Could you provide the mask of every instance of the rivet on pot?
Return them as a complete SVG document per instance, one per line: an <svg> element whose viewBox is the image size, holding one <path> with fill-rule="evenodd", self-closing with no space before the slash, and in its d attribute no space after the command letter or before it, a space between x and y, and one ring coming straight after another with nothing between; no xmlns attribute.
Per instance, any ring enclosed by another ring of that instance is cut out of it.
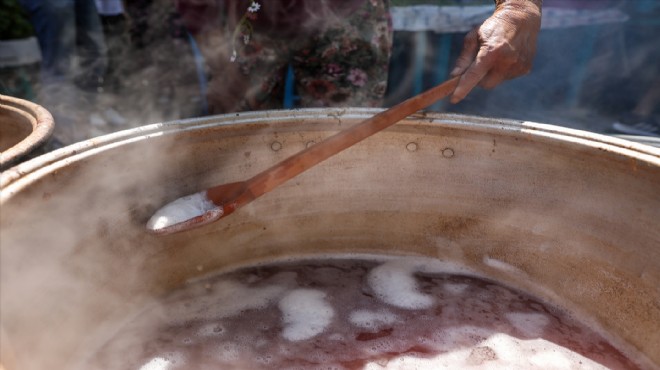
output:
<svg viewBox="0 0 660 370"><path fill-rule="evenodd" d="M271 149L274 151L278 151L282 148L282 144L278 141L275 141L271 143Z"/></svg>
<svg viewBox="0 0 660 370"><path fill-rule="evenodd" d="M418 144L414 142L411 142L406 145L406 149L410 152L414 152L417 151L418 147Z"/></svg>
<svg viewBox="0 0 660 370"><path fill-rule="evenodd" d="M446 148L442 150L442 153L443 157L448 158L452 158L454 155L455 154L453 149L451 148Z"/></svg>

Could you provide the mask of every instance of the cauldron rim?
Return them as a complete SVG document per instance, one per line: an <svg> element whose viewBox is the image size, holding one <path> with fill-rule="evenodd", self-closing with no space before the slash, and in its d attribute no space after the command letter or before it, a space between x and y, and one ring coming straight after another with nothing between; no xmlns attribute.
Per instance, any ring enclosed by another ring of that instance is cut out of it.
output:
<svg viewBox="0 0 660 370"><path fill-rule="evenodd" d="M306 108L304 109L251 111L155 123L112 133L75 143L19 164L4 171L0 183L0 187L6 190L0 195L0 203L8 200L11 196L43 175L62 165L67 165L76 160L103 150L158 136L172 134L184 131L193 131L209 127L249 124L266 120L273 123L280 121L301 120L308 120L320 117L334 117L338 119L366 119L383 110L379 108ZM515 133L528 137L564 142L579 145L630 158L654 167L660 167L660 148L617 137L542 123L520 120L493 118L469 115L445 113L421 112L408 117L414 120L422 119L429 124L440 124L446 127L473 130ZM53 117L42 108L34 105L43 110L45 120Z"/></svg>

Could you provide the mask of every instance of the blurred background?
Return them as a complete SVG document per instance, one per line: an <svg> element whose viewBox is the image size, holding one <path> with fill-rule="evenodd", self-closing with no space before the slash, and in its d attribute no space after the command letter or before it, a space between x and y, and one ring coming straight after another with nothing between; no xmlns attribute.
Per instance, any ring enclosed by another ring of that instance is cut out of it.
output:
<svg viewBox="0 0 660 370"><path fill-rule="evenodd" d="M207 111L205 96L208 68L193 38L183 25L173 0L49 0L51 4L68 1L76 6L57 14L58 29L75 35L65 51L54 51L44 45L52 34L44 23L42 11L36 0L0 0L0 93L33 101L44 106L53 114L56 124L54 136L42 151L46 151L103 134L157 122L203 116ZM436 111L535 121L614 135L631 135L650 138L660 136L660 21L660 0L544 0L542 25L534 67L529 75L503 84L492 90L475 89L463 102L455 105L440 101L429 109ZM493 13L493 0L391 0L394 40L385 105L391 106L445 80L461 49L464 35ZM290 71L287 76L283 109L299 107L293 77Z"/></svg>

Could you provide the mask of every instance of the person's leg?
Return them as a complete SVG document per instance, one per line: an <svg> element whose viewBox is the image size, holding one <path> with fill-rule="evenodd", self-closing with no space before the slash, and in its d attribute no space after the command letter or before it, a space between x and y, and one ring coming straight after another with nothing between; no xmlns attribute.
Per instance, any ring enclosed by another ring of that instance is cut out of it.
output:
<svg viewBox="0 0 660 370"><path fill-rule="evenodd" d="M20 0L21 4L28 14L37 36L42 54L42 83L47 84L53 81L61 81L70 77L71 70L72 56L75 50L75 31L74 0Z"/></svg>
<svg viewBox="0 0 660 370"><path fill-rule="evenodd" d="M107 66L107 49L101 21L95 5L94 0L75 0L75 22L77 53L79 59L80 73L79 84L86 88L93 88L100 87L103 81Z"/></svg>
<svg viewBox="0 0 660 370"><path fill-rule="evenodd" d="M125 15L121 15L101 16L101 22L103 27L107 50L107 64L104 87L112 92L118 92L120 87L121 62L128 58L127 54L129 45L129 41L127 37L127 24Z"/></svg>
<svg viewBox="0 0 660 370"><path fill-rule="evenodd" d="M381 106L386 89L388 68L392 45L392 29L389 11L388 0L366 0L364 5L341 22L330 25L314 36L305 46L296 50L293 60L297 89L301 99L301 106L308 107L357 106L376 107Z"/></svg>

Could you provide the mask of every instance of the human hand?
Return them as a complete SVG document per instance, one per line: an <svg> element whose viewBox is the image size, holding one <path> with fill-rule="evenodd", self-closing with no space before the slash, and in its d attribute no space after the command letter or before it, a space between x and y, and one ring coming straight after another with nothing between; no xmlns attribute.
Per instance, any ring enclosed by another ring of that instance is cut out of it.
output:
<svg viewBox="0 0 660 370"><path fill-rule="evenodd" d="M450 74L451 77L462 75L459 83L451 97L451 103L458 103L477 85L487 89L493 88L504 81L529 73L536 50L536 42L541 22L541 0L496 0L497 5L494 13L482 25L468 33L465 38L463 48L457 60L455 67Z"/></svg>

